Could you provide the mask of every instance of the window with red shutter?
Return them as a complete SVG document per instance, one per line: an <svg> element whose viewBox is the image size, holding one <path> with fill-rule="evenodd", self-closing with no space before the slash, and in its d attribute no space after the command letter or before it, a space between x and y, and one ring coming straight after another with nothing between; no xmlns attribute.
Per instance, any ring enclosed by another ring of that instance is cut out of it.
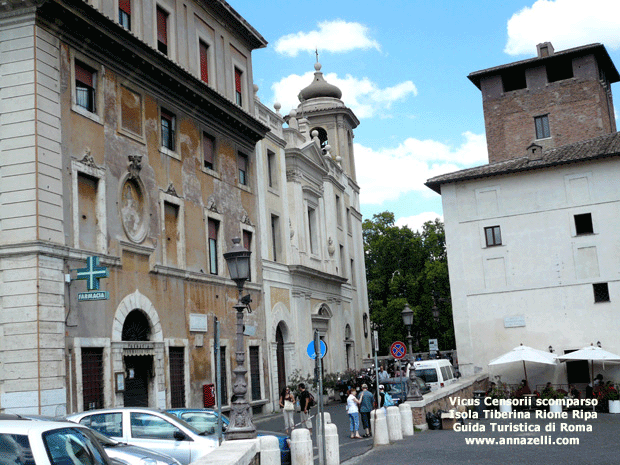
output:
<svg viewBox="0 0 620 465"><path fill-rule="evenodd" d="M75 87L76 91L75 100L76 105L85 109L90 112L95 112L95 92L96 74L93 69L77 61L74 62L75 80Z"/></svg>
<svg viewBox="0 0 620 465"><path fill-rule="evenodd" d="M214 166L215 138L204 132L203 133L203 153L204 167L210 170L214 170Z"/></svg>
<svg viewBox="0 0 620 465"><path fill-rule="evenodd" d="M235 68L235 91L236 103L240 106L242 106L243 101L242 96L242 71L237 68Z"/></svg>
<svg viewBox="0 0 620 465"><path fill-rule="evenodd" d="M201 80L207 83L209 82L208 77L208 45L202 41L200 41L199 44L200 62L200 66Z"/></svg>
<svg viewBox="0 0 620 465"><path fill-rule="evenodd" d="M167 30L168 26L168 13L160 7L157 7L157 42L158 50L163 53L167 55L168 53L168 34Z"/></svg>
<svg viewBox="0 0 620 465"><path fill-rule="evenodd" d="M252 239L252 235L251 231L243 230L243 247L249 251L251 251ZM252 277L251 276L251 267L250 270L250 274L248 278L251 282Z"/></svg>
<svg viewBox="0 0 620 465"><path fill-rule="evenodd" d="M119 0L119 24L128 30L131 30L131 0Z"/></svg>

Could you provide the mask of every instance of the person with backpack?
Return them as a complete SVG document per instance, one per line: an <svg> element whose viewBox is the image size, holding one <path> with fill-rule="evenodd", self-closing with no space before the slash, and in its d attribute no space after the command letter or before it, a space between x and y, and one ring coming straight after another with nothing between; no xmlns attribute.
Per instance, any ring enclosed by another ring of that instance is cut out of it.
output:
<svg viewBox="0 0 620 465"><path fill-rule="evenodd" d="M299 391L298 400L299 398L300 407L301 425L306 427L310 432L312 436L312 423L309 417L309 411L312 406L311 403L311 398L313 401L313 398L307 390L304 383L300 383L298 386Z"/></svg>
<svg viewBox="0 0 620 465"><path fill-rule="evenodd" d="M370 436L370 413L373 409L374 401L374 396L368 389L367 384L362 384L362 391L361 391L358 399L359 401L359 410L363 427L366 433L362 436L366 438Z"/></svg>

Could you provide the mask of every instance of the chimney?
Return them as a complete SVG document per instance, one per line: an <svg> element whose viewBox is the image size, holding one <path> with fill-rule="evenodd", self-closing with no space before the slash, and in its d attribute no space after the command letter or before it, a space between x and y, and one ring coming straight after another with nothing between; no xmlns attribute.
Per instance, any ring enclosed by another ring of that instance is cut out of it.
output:
<svg viewBox="0 0 620 465"><path fill-rule="evenodd" d="M537 45L537 50L538 58L542 58L550 56L554 54L554 49L551 43L552 42L545 42Z"/></svg>

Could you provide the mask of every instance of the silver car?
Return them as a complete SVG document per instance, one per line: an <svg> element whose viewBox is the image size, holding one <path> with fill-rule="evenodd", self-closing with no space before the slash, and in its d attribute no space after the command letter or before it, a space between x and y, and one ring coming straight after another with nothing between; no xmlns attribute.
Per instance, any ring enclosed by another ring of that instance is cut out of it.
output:
<svg viewBox="0 0 620 465"><path fill-rule="evenodd" d="M133 407L94 410L66 416L71 421L78 422L116 440L171 456L177 460L183 465L187 465L206 455L218 447L218 441L215 435L202 433L184 421L163 411L154 409Z"/></svg>
<svg viewBox="0 0 620 465"><path fill-rule="evenodd" d="M129 465L180 465L180 462L170 456L140 447L124 443L111 438L104 435L95 430L90 429L102 446L109 457Z"/></svg>
<svg viewBox="0 0 620 465"><path fill-rule="evenodd" d="M0 422L0 464L42 465L66 464L79 465L121 465L120 463L108 457L89 429L81 425L68 422L48 421L31 421L4 419Z"/></svg>

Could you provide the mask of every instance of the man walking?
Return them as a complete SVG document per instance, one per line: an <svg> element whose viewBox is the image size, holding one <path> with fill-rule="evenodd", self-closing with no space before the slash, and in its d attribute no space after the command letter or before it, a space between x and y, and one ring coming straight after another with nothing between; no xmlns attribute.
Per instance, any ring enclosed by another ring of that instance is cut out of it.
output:
<svg viewBox="0 0 620 465"><path fill-rule="evenodd" d="M300 407L301 425L305 427L310 431L310 435L312 435L312 423L309 417L309 408L310 397L303 382L298 385L299 392L298 399L299 399Z"/></svg>

